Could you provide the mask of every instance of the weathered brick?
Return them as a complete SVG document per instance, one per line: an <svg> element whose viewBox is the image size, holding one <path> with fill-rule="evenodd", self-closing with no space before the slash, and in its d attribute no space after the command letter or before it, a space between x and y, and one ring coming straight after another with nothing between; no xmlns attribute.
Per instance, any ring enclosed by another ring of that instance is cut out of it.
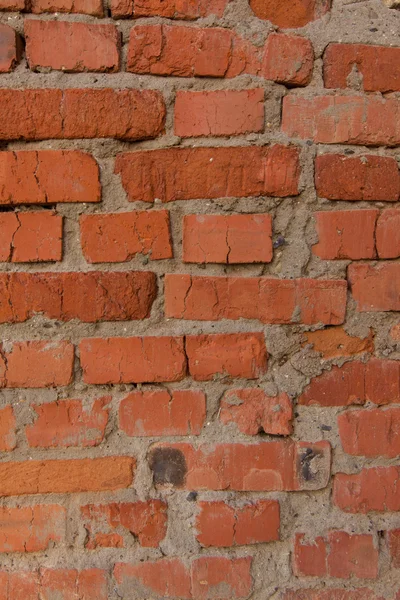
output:
<svg viewBox="0 0 400 600"><path fill-rule="evenodd" d="M44 211L40 212L12 212L0 214L0 261L17 263L26 262L59 261L62 257L62 217L51 212Z"/></svg>
<svg viewBox="0 0 400 600"><path fill-rule="evenodd" d="M133 392L121 401L119 409L119 421L120 429L128 435L137 437L156 436L200 435L206 414L206 401L205 396L202 392L193 390L175 390L171 392L161 390L155 391Z"/></svg>
<svg viewBox="0 0 400 600"><path fill-rule="evenodd" d="M400 408L390 408L385 410L380 409L368 410L347 411L338 416L338 425L341 442L345 452L349 454L358 456L377 457L382 456L390 458L394 458L400 455Z"/></svg>
<svg viewBox="0 0 400 600"><path fill-rule="evenodd" d="M0 322L4 323L9 322L13 323L24 322L38 313L44 314L47 318L68 321L72 319L78 319L85 322L129 320L145 318L149 316L152 304L156 296L156 278L154 273L133 271L124 273L95 271L87 273L0 273L0 287L2 299L0 303Z"/></svg>
<svg viewBox="0 0 400 600"><path fill-rule="evenodd" d="M65 541L66 531L66 509L58 505L38 505L30 507L9 508L5 507L0 508L0 552L36 552L45 550L51 546Z"/></svg>
<svg viewBox="0 0 400 600"><path fill-rule="evenodd" d="M107 547L123 548L129 546L128 535L122 535L121 531L137 538L142 547L157 547L164 538L167 530L167 504L160 500L151 500L144 502L132 502L97 505L93 504L82 506L81 511L82 524L88 534L85 543L85 548L90 550Z"/></svg>
<svg viewBox="0 0 400 600"><path fill-rule="evenodd" d="M390 553L392 567L396 568L400 568L400 529L395 529L387 532L388 542L389 549Z"/></svg>
<svg viewBox="0 0 400 600"><path fill-rule="evenodd" d="M376 579L378 575L378 550L375 546L373 536L368 534L360 535L346 533L348 532L334 530L329 532L326 538L319 537L311 544L307 544L304 540L304 533L296 534L293 567L296 576L306 576L331 577L347 579L354 577L365 579Z"/></svg>
<svg viewBox="0 0 400 600"><path fill-rule="evenodd" d="M16 435L16 421L14 413L12 406L6 406L0 410L0 452L4 452L13 450L16 446L17 442Z"/></svg>
<svg viewBox="0 0 400 600"><path fill-rule="evenodd" d="M352 513L367 513L371 511L400 511L400 496L398 492L400 481L400 467L396 466L390 466L388 467L378 467L363 469L357 474L349 474L339 473L334 476L333 499L334 504L344 511Z"/></svg>
<svg viewBox="0 0 400 600"><path fill-rule="evenodd" d="M133 16L138 17L148 17L157 16L175 19L192 20L210 15L215 15L222 18L228 0L195 0L189 4L182 0L111 0L111 10L113 18L128 18Z"/></svg>
<svg viewBox="0 0 400 600"><path fill-rule="evenodd" d="M110 24L103 24L97 25L65 21L43 21L30 19L24 21L24 28L26 44L26 54L29 67L35 71L42 68L47 68L69 72L91 71L108 72L117 72L120 67L120 36L115 26Z"/></svg>
<svg viewBox="0 0 400 600"><path fill-rule="evenodd" d="M264 90L260 88L243 90L202 91L198 92L186 91L178 91L176 96L174 118L174 133L181 137L218 136L238 135L252 132L259 133L264 130Z"/></svg>
<svg viewBox="0 0 400 600"><path fill-rule="evenodd" d="M109 89L86 89L0 89L0 140L27 140L91 138L112 138L128 140L137 140L157 137L164 130L165 106L161 93L150 90L123 89L119 90Z"/></svg>
<svg viewBox="0 0 400 600"><path fill-rule="evenodd" d="M385 263L374 266L367 264L351 264L348 269L348 278L351 288L352 295L357 304L357 310L363 312L390 311L396 311L400 310L400 264L396 263Z"/></svg>
<svg viewBox="0 0 400 600"><path fill-rule="evenodd" d="M389 209L382 212L378 218L376 229L376 244L378 257L382 259L400 258L400 210L396 209Z"/></svg>
<svg viewBox="0 0 400 600"><path fill-rule="evenodd" d="M105 407L110 402L111 396L95 399L89 411L85 410L81 400L68 399L39 405L31 405L37 416L33 424L27 426L25 432L29 446L44 448L78 446L88 447L99 445L103 440L109 416L109 409Z"/></svg>
<svg viewBox="0 0 400 600"><path fill-rule="evenodd" d="M12 71L19 61L21 57L21 51L22 47L20 39L18 35L14 29L4 24L0 24L0 73L4 73Z"/></svg>
<svg viewBox="0 0 400 600"><path fill-rule="evenodd" d="M83 253L87 261L91 263L106 262L122 262L130 260L138 254L146 255L151 260L173 258L172 244L170 234L170 223L169 212L164 210L157 211L136 211L124 213L111 213L87 215L82 215L80 219L81 240Z"/></svg>
<svg viewBox="0 0 400 600"><path fill-rule="evenodd" d="M349 211L327 211L314 213L314 217L316 221L316 228L319 241L312 249L313 253L323 259L328 260L351 259L351 260L368 259L376 258L375 239L375 228L377 219L379 214L378 210L354 210Z"/></svg>
<svg viewBox="0 0 400 600"><path fill-rule="evenodd" d="M312 76L314 63L314 51L311 43L307 38L276 33L272 33L268 36L265 48L260 75L262 74L265 78L290 86L305 86L309 84Z"/></svg>
<svg viewBox="0 0 400 600"><path fill-rule="evenodd" d="M278 3L273 0L250 0L250 6L258 18L271 21L275 25L281 28L296 28L305 26L308 23L324 15L330 8L331 4L331 0L282 0Z"/></svg>
<svg viewBox="0 0 400 600"><path fill-rule="evenodd" d="M192 581L192 595L193 599L202 600L213 600L217 598L220 600L235 600L248 598L252 590L253 582L251 575L252 557L234 558L203 556L192 562L191 583Z"/></svg>
<svg viewBox="0 0 400 600"><path fill-rule="evenodd" d="M181 600L192 600L191 588L190 569L178 558L166 558L157 561L151 562L150 561L133 564L116 563L114 570L114 575L118 588L118 593L123 597L130 597L134 600L138 600L145 597L155 597L175 600L178 598Z"/></svg>
<svg viewBox="0 0 400 600"><path fill-rule="evenodd" d="M107 572L99 569L90 569L79 571L68 569L50 569L44 568L39 571L28 571L0 572L0 600L53 600L56 596L57 600L70 600L74 599L91 600L107 600L108 596L107 587Z"/></svg>
<svg viewBox="0 0 400 600"><path fill-rule="evenodd" d="M267 371L267 355L263 333L240 333L234 334L194 335L186 337L186 349L189 373L196 381L206 381L224 377L256 379Z"/></svg>
<svg viewBox="0 0 400 600"><path fill-rule="evenodd" d="M356 144L370 146L385 146L394 147L400 144L400 100L396 98L383 99L376 96L315 96L311 98L289 95L283 98L282 125L282 131L292 138L310 139L317 143L334 144Z"/></svg>
<svg viewBox="0 0 400 600"><path fill-rule="evenodd" d="M316 280L308 279L288 280L264 278L224 277L200 277L188 275L168 274L165 278L165 312L167 317L195 320L246 319L257 319L264 323L298 323L313 324L317 323L332 324L340 324L344 322L346 308L347 284L344 280Z"/></svg>
<svg viewBox="0 0 400 600"><path fill-rule="evenodd" d="M265 262L271 262L273 253L272 244L272 217L267 214L255 214L251 215L245 214L223 215L192 214L183 216L183 261L190 263L211 263L234 264Z"/></svg>
<svg viewBox="0 0 400 600"><path fill-rule="evenodd" d="M304 333L305 341L304 346L311 344L314 351L321 353L324 359L328 359L338 357L351 357L365 353L373 353L374 349L374 333L371 328L369 336L362 339L358 337L349 335L342 327L328 327L328 328Z"/></svg>
<svg viewBox="0 0 400 600"><path fill-rule="evenodd" d="M0 197L0 204L5 205L30 204L50 204L70 202L80 202L91 203L100 201L101 192L99 178L99 167L91 155L79 151L53 150L39 150L34 151L0 152L0 172L1 176Z"/></svg>
<svg viewBox="0 0 400 600"><path fill-rule="evenodd" d="M223 424L235 423L241 432L250 435L256 435L263 431L271 435L290 435L293 430L292 424L293 412L292 402L287 394L283 393L273 397L267 395L262 388L244 388L242 389L234 389L226 391L220 403L220 419Z"/></svg>
<svg viewBox="0 0 400 600"><path fill-rule="evenodd" d="M103 16L104 13L102 0L30 0L30 5L32 13L54 13L58 12L63 13L81 13L99 17Z"/></svg>
<svg viewBox="0 0 400 600"><path fill-rule="evenodd" d="M391 157L368 155L357 157L348 157L344 155L330 154L325 154L315 157L315 182L318 195L331 200L366 201L397 201L400 196L400 173L396 160Z"/></svg>
<svg viewBox="0 0 400 600"><path fill-rule="evenodd" d="M175 148L118 154L114 171L121 176L121 180L130 201L142 200L151 203L157 198L165 202L203 198L210 199L230 197L269 196L283 197L298 194L300 169L298 148L275 145L263 147Z"/></svg>
<svg viewBox="0 0 400 600"><path fill-rule="evenodd" d="M180 381L186 374L186 359L182 337L128 337L126 338L90 338L82 340L80 347L80 356L84 379L86 383L96 384L158 382Z"/></svg>
<svg viewBox="0 0 400 600"><path fill-rule="evenodd" d="M132 484L135 465L135 460L127 456L111 456L102 458L90 458L70 460L32 460L24 462L6 462L0 463L0 494L5 497L10 496L29 495L33 494L68 493L95 491L111 491L128 487Z"/></svg>
<svg viewBox="0 0 400 600"><path fill-rule="evenodd" d="M202 501L198 503L200 511L196 521L197 539L203 547L227 547L237 545L252 544L270 542L279 540L280 514L279 503L275 500L259 500L253 503L247 503L241 508L235 508L222 501L214 501L210 502Z"/></svg>
<svg viewBox="0 0 400 600"><path fill-rule="evenodd" d="M333 44L328 45L324 55L324 83L326 88L347 88L349 80L354 70L359 74L362 87L366 91L378 91L382 93L396 91L400 91L400 48L360 44Z"/></svg>
<svg viewBox="0 0 400 600"><path fill-rule="evenodd" d="M74 347L67 341L54 342L42 341L28 341L26 342L16 342L0 348L0 387L15 388L37 388L65 386L71 383L73 375Z"/></svg>
<svg viewBox="0 0 400 600"><path fill-rule="evenodd" d="M304 442L296 443L291 440L280 440L272 442L261 442L257 444L204 444L197 448L187 443L179 443L171 444L163 443L153 446L148 457L153 476L154 484L158 486L171 486L193 490L277 491L314 490L324 488L329 480L330 472L330 444L324 441L311 444Z"/></svg>

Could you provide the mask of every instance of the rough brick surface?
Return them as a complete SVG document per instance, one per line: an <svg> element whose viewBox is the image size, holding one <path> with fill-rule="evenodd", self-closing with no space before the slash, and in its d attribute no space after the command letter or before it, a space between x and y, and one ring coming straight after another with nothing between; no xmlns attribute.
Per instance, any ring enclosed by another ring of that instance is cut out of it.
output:
<svg viewBox="0 0 400 600"><path fill-rule="evenodd" d="M99 170L95 160L88 154L77 151L66 151L40 150L36 151L0 152L0 172L2 176L0 191L0 204L5 205L30 204L46 204L82 202L100 202L101 192L99 178Z"/></svg>
<svg viewBox="0 0 400 600"><path fill-rule="evenodd" d="M157 198L165 202L203 198L214 198L269 195L280 197L297 195L300 170L298 152L297 148L274 145L270 147L171 149L129 153L118 155L116 162L116 173L120 174L123 185L131 201L141 200L152 202Z"/></svg>
<svg viewBox="0 0 400 600"><path fill-rule="evenodd" d="M347 285L345 281L301 280L289 281L259 278L206 278L187 275L167 275L165 283L166 311L167 317L196 320L240 319L238 318L257 319L264 323L285 323L300 322L308 324L318 323L331 324L343 323L346 305L346 291Z"/></svg>
<svg viewBox="0 0 400 600"><path fill-rule="evenodd" d="M400 600L400 168L400 53L398 0L0 0L0 600L337 600Z"/></svg>
<svg viewBox="0 0 400 600"><path fill-rule="evenodd" d="M24 27L26 42L26 54L30 69L47 68L69 72L91 71L106 72L114 72L119 70L120 63L119 56L119 33L113 25L93 25L81 23L73 23L65 21L55 22L50 21L26 20Z"/></svg>
<svg viewBox="0 0 400 600"><path fill-rule="evenodd" d="M183 220L183 261L190 263L216 263L229 264L270 262L273 256L272 241L272 220L269 214L239 215L212 215L194 214L185 216Z"/></svg>
<svg viewBox="0 0 400 600"><path fill-rule="evenodd" d="M122 262L127 261L139 254L143 254L154 260L172 258L173 254L170 236L169 212L160 210L149 213L144 211L121 213L88 215L82 216L80 221L82 250L87 261L91 263L108 262Z"/></svg>
<svg viewBox="0 0 400 600"><path fill-rule="evenodd" d="M365 91L374 91L383 92L400 91L400 48L392 48L381 46L372 46L360 44L329 44L324 56L324 80L326 88L348 88L348 79L354 68L362 77L362 86Z"/></svg>
<svg viewBox="0 0 400 600"><path fill-rule="evenodd" d="M0 94L0 121L0 140L39 140L57 138L110 138L136 140L156 137L164 130L165 106L160 94L152 90L74 89L59 90L55 89L1 89Z"/></svg>

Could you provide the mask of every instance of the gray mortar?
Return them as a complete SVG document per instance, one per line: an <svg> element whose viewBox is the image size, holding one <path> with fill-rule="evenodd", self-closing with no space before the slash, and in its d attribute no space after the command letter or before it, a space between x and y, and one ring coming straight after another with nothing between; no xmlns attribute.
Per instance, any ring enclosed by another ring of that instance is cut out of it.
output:
<svg viewBox="0 0 400 600"><path fill-rule="evenodd" d="M103 196L100 204L57 205L57 210L64 218L64 258L62 263L34 265L2 265L2 271L30 271L151 270L158 274L159 294L148 320L114 323L83 324L76 321L65 323L51 321L39 315L26 323L0 326L3 342L34 339L69 340L76 344L84 337L263 331L270 356L268 373L257 382L245 381L195 383L190 379L163 387L170 389L205 389L207 393L207 419L201 436L163 437L161 441L254 443L275 438L271 436L251 437L241 434L233 424L224 427L217 419L220 397L230 387L263 387L271 394L287 391L294 400L310 380L332 364L343 364L344 359L324 360L310 348L302 348L302 332L319 328L296 325L271 326L248 320L211 322L163 320L163 274L172 272L199 275L220 275L331 278L345 278L348 261L323 261L312 255L310 246L317 241L313 219L315 210L399 207L399 203L331 202L317 198L313 185L313 161L316 154L352 150L355 155L374 154L400 157L399 148L372 148L336 145L309 145L305 140L289 140L301 147L301 194L294 198L246 198L174 202L166 205L128 202L119 177L113 174L115 156L118 152L169 147L265 145L274 142L289 143L287 136L279 131L281 100L285 93L309 97L317 93L336 94L323 88L321 57L329 42L348 42L400 46L400 12L387 9L380 0L333 0L332 11L319 20L301 29L289 31L308 38L313 42L316 58L312 82L306 89L290 89L247 74L234 79L188 78L142 76L127 73L103 74L31 73L23 59L13 73L1 75L1 86L10 88L77 87L158 89L163 93L167 103L167 133L154 140L132 143L113 140L59 140L2 144L2 149L79 149L92 153L100 165ZM297 580L291 573L291 549L295 531L306 532L309 538L325 534L330 528L359 533L373 533L376 544L384 544L376 532L400 526L400 515L395 513L345 514L331 504L331 486L317 492L268 493L200 491L196 500L224 499L236 505L259 498L276 498L281 504L281 542L228 549L202 549L194 537L198 502L188 500L188 491L154 488L146 459L149 448L160 438L129 438L117 429L119 401L134 389L157 389L151 385L90 386L84 383L76 359L76 383L58 390L5 390L0 392L0 406L13 405L22 426L35 419L30 403L44 403L63 398L82 398L89 409L94 398L112 393L111 414L105 440L97 447L42 450L28 448L22 427L18 432L18 444L15 452L3 454L2 461L132 455L138 460L138 467L133 488L116 492L63 495L53 494L1 499L1 506L25 506L43 503L60 503L68 509L67 543L42 553L1 555L1 568L32 569L38 567L101 567L111 572L113 563L157 559L163 556L178 556L187 562L197 555L253 556L254 591L250 600L277 599L285 587L368 587L390 600L398 586L396 572L390 572L388 557L382 553L378 582L307 579ZM274 260L268 265L208 265L206 270L200 265L182 264L181 233L182 215L193 213L269 212L273 217L274 237L283 236L287 243L274 252ZM88 265L83 258L79 242L79 215L102 212L123 212L137 209L156 210L167 207L171 212L175 259L152 262L142 255L122 264ZM266 94L266 133L227 138L181 139L172 134L174 97L177 90L243 89L255 86L262 87ZM142 548L134 541L125 549L83 550L85 532L76 528L80 504L164 498L169 504L168 534L158 550ZM329 440L333 447L332 472L356 473L364 466L396 464L396 460L366 459L346 455L340 448L336 417L344 408L297 407L293 440ZM352 335L366 337L373 327L377 357L400 359L400 344L390 340L389 329L399 320L395 313L357 313L349 294L345 330ZM254 17L245 0L234 0L228 6L222 19L210 17L192 22L174 22L189 27L227 27L261 46L274 27ZM156 18L119 21L76 15L21 15L2 13L0 20L22 33L24 19L63 20L90 23L116 23L124 41L122 54L124 65L131 25L169 23L167 19ZM347 95L359 92L359 79L354 77L354 90L342 90ZM121 598L110 584L109 600ZM123 596L124 600L136 599L132 591Z"/></svg>

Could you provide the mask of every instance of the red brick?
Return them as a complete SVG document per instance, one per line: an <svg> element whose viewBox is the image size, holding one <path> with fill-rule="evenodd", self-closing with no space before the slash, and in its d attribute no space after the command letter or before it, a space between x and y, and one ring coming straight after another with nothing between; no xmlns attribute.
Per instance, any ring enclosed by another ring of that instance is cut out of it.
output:
<svg viewBox="0 0 400 600"><path fill-rule="evenodd" d="M140 253L147 256L152 260L172 258L173 254L170 232L170 225L169 212L164 210L157 211L138 211L123 213L82 215L80 221L82 250L87 261L91 263L106 262L122 262L130 260Z"/></svg>
<svg viewBox="0 0 400 600"><path fill-rule="evenodd" d="M396 342L400 341L400 323L398 323L393 326L390 331L390 335L394 341L395 340Z"/></svg>
<svg viewBox="0 0 400 600"><path fill-rule="evenodd" d="M99 17L103 16L104 13L102 0L30 0L31 11L34 13L81 13Z"/></svg>
<svg viewBox="0 0 400 600"><path fill-rule="evenodd" d="M367 264L351 264L348 269L348 278L351 288L352 295L357 304L357 310L361 312L394 311L400 310L400 264L396 263L385 263L374 266Z"/></svg>
<svg viewBox="0 0 400 600"><path fill-rule="evenodd" d="M326 88L348 88L349 77L355 69L360 76L361 85L365 91L376 91L383 92L400 91L400 48L357 44L329 44L324 56L324 83Z"/></svg>
<svg viewBox="0 0 400 600"><path fill-rule="evenodd" d="M164 130L165 105L160 93L152 90L118 89L88 89L25 89L0 89L0 140L27 140L91 138L112 138L128 140L137 140L157 137Z"/></svg>
<svg viewBox="0 0 400 600"><path fill-rule="evenodd" d="M62 494L66 493L115 490L128 487L132 484L135 465L135 460L127 456L111 456L103 458L92 458L69 460L32 460L24 462L6 462L0 463L0 495L5 496L58 493Z"/></svg>
<svg viewBox="0 0 400 600"><path fill-rule="evenodd" d="M25 8L25 0L0 0L0 11L23 11Z"/></svg>
<svg viewBox="0 0 400 600"><path fill-rule="evenodd" d="M375 243L375 228L376 222L379 212L378 210L352 210L350 211L327 211L313 213L316 220L316 228L319 240L318 244L313 246L313 253L323 259L328 260L351 259L351 260L368 259L372 259L376 257Z"/></svg>
<svg viewBox="0 0 400 600"><path fill-rule="evenodd" d="M365 390L366 400L379 405L383 405L391 403L400 403L400 361L394 360L382 360L373 358L365 365Z"/></svg>
<svg viewBox="0 0 400 600"><path fill-rule="evenodd" d="M0 508L0 552L36 552L45 550L54 544L65 541L66 529L66 512L64 508L58 505L38 505L31 507L26 507L10 508L4 507Z"/></svg>
<svg viewBox="0 0 400 600"><path fill-rule="evenodd" d="M190 573L189 569L177 558L166 558L152 562L142 562L135 564L116 563L114 570L114 577L117 583L117 588L118 594L122 597L141 598L154 597L177 600L192 600Z"/></svg>
<svg viewBox="0 0 400 600"><path fill-rule="evenodd" d="M103 571L99 569L90 569L81 571L62 569L64 570L43 569L41 572L40 591L39 600L52 600L56 598L59 600L71 600L75 598L85 600L107 600L108 596L107 583L107 571Z"/></svg>
<svg viewBox="0 0 400 600"><path fill-rule="evenodd" d="M0 73L4 73L12 71L19 61L21 56L21 44L19 36L14 29L4 24L0 24Z"/></svg>
<svg viewBox="0 0 400 600"><path fill-rule="evenodd" d="M250 435L256 435L263 431L271 435L290 435L293 430L292 424L293 412L292 402L286 393L282 393L274 397L268 396L263 389L257 388L229 389L224 395L220 403L220 419L223 424L235 423L241 432Z"/></svg>
<svg viewBox="0 0 400 600"><path fill-rule="evenodd" d="M400 408L390 408L386 410L379 409L354 411L342 413L338 417L338 425L340 437L343 448L346 453L357 456L376 457L382 456L390 458L394 458L400 455Z"/></svg>
<svg viewBox="0 0 400 600"><path fill-rule="evenodd" d="M393 568L400 568L400 529L395 529L387 532L389 548L390 552L391 559L391 563Z"/></svg>
<svg viewBox="0 0 400 600"><path fill-rule="evenodd" d="M342 327L328 327L328 328L304 333L305 341L303 346L307 346L311 344L315 352L321 353L324 359L339 357L353 357L359 354L370 353L374 353L374 333L371 328L369 336L363 339L358 337L349 335Z"/></svg>
<svg viewBox="0 0 400 600"><path fill-rule="evenodd" d="M298 322L308 324L339 324L344 322L347 296L347 282L342 280L314 280L310 279L288 280L264 278L224 277L203 277L175 274L167 274L165 278L165 317L194 320L249 319L257 319L264 323L289 323Z"/></svg>
<svg viewBox="0 0 400 600"><path fill-rule="evenodd" d="M0 452L4 452L13 450L16 446L17 442L16 437L16 421L13 410L12 406L6 406L0 410Z"/></svg>
<svg viewBox="0 0 400 600"><path fill-rule="evenodd" d="M120 64L119 52L120 48L120 34L114 25L108 24L95 25L82 23L63 21L44 21L28 19L24 23L24 28L26 44L26 56L30 68L35 71L42 68L47 68L69 72L93 71L106 72L115 72L119 70Z"/></svg>
<svg viewBox="0 0 400 600"><path fill-rule="evenodd" d="M282 0L278 3L273 0L250 0L250 6L257 17L271 21L275 25L281 28L296 28L305 26L308 23L324 15L330 8L331 0Z"/></svg>
<svg viewBox="0 0 400 600"><path fill-rule="evenodd" d="M183 0L134 0L134 17L144 17L159 16L168 18L172 18L188 20L195 19L212 15L222 17L227 4L227 0L195 0L189 4Z"/></svg>
<svg viewBox="0 0 400 600"><path fill-rule="evenodd" d="M263 333L239 333L234 334L195 335L186 337L186 348L189 372L193 379L199 381L205 381L217 379L224 377L256 379L267 371L267 353Z"/></svg>
<svg viewBox="0 0 400 600"><path fill-rule="evenodd" d="M261 87L252 89L240 90L202 91L198 92L184 91L178 91L176 95L174 119L174 134L181 137L216 136L238 135L253 132L258 133L264 131L264 91Z"/></svg>
<svg viewBox="0 0 400 600"><path fill-rule="evenodd" d="M0 387L15 388L37 388L65 386L71 383L73 375L74 349L73 345L66 341L29 341L25 342L16 342L0 348Z"/></svg>
<svg viewBox="0 0 400 600"><path fill-rule="evenodd" d="M398 492L400 481L400 467L392 466L387 467L378 467L361 470L359 474L349 474L339 473L334 477L333 498L334 504L344 511L352 513L367 513L371 511L400 511L400 496Z"/></svg>
<svg viewBox="0 0 400 600"><path fill-rule="evenodd" d="M116 19L125 18L129 18L133 17L134 9L134 0L110 0L110 6L111 14L112 18Z"/></svg>
<svg viewBox="0 0 400 600"><path fill-rule="evenodd" d="M78 319L85 322L130 320L148 318L156 293L156 277L154 273L146 272L102 272L95 271L86 273L0 273L0 288L3 300L0 304L0 322L18 323L28 320L38 313L43 314L48 318L63 321Z"/></svg>
<svg viewBox="0 0 400 600"><path fill-rule="evenodd" d="M91 203L100 201L101 193L99 178L99 168L93 157L80 151L39 150L35 151L0 152L0 172L4 183L0 189L0 204L4 205L61 203L70 202L80 202ZM21 217L21 213L17 216Z"/></svg>
<svg viewBox="0 0 400 600"><path fill-rule="evenodd" d="M364 363L355 361L346 363L341 367L333 366L330 371L323 372L320 376L314 377L298 399L299 404L308 406L312 405L327 406L344 406L354 404L364 404L365 400L365 367Z"/></svg>
<svg viewBox="0 0 400 600"><path fill-rule="evenodd" d="M164 390L158 391L143 391L133 392L121 401L119 409L119 421L120 427L127 435L137 437L158 436L200 435L206 414L206 401L205 396L202 392L193 390L175 390L171 392Z"/></svg>
<svg viewBox="0 0 400 600"><path fill-rule="evenodd" d="M400 100L396 98L383 99L376 96L315 96L311 98L290 95L283 98L282 125L282 131L290 137L306 139L310 139L317 143L336 144L356 144L370 146L385 146L394 147L400 144Z"/></svg>
<svg viewBox="0 0 400 600"><path fill-rule="evenodd" d="M31 405L37 416L33 424L27 426L25 431L29 447L39 447L44 448L78 446L88 447L99 445L103 440L109 416L109 409L105 408L112 398L108 396L94 400L90 410L85 410L81 400L67 399L40 405Z"/></svg>
<svg viewBox="0 0 400 600"><path fill-rule="evenodd" d="M297 148L277 145L266 147L175 148L118 154L116 161L115 172L121 175L122 182L130 201L140 201L152 202L157 198L165 202L202 198L211 199L230 197L269 196L283 197L298 194L300 169L299 162L299 153Z"/></svg>
<svg viewBox="0 0 400 600"><path fill-rule="evenodd" d="M315 182L318 195L331 200L368 201L398 201L400 194L400 174L396 160L390 157L367 155L359 157L347 157L343 155L327 154L315 157Z"/></svg>
<svg viewBox="0 0 400 600"><path fill-rule="evenodd" d="M312 542L306 543L304 539L306 534L302 533L296 533L294 543L294 548L292 558L293 562L292 566L294 574L298 577L306 576L319 577L325 577L327 574L327 544L323 537L316 537Z"/></svg>
<svg viewBox="0 0 400 600"><path fill-rule="evenodd" d="M287 35L275 33L270 33L266 41L261 71L261 74L266 78L289 86L305 86L309 84L312 76L314 63L314 52L311 42L306 38L298 36Z"/></svg>
<svg viewBox="0 0 400 600"><path fill-rule="evenodd" d="M62 217L50 212L45 211L41 212L12 212L0 214L0 261L17 263L26 262L59 261L62 257Z"/></svg>
<svg viewBox="0 0 400 600"><path fill-rule="evenodd" d="M126 70L140 74L167 75L186 77L200 76L217 77L224 77L230 65L232 46L234 35L233 31L223 28L204 28L182 27L163 25L144 25L131 28Z"/></svg>
<svg viewBox="0 0 400 600"><path fill-rule="evenodd" d="M313 379L298 400L299 404L307 405L334 406L344 406L354 404L363 404L368 401L380 405L400 402L400 361L392 360L384 360L373 358L366 363L355 361L346 363L341 367L332 366L332 369Z"/></svg>
<svg viewBox="0 0 400 600"><path fill-rule="evenodd" d="M327 537L326 544L327 553L326 558L326 575L337 578L349 579L353 576L358 578L367 579L376 579L378 575L378 551L375 547L372 535L351 535L343 531L330 531Z"/></svg>
<svg viewBox="0 0 400 600"><path fill-rule="evenodd" d="M81 571L67 570L42 569L41 571L34 571L0 572L0 600L40 600L53 600L56 596L57 600L70 600L74 599L85 600L107 600L107 572L97 569L90 569Z"/></svg>
<svg viewBox="0 0 400 600"><path fill-rule="evenodd" d="M380 596L376 596L374 592L366 588L359 588L355 590L351 590L334 588L324 589L325 590L312 589L290 590L283 593L282 600L385 600Z"/></svg>
<svg viewBox="0 0 400 600"><path fill-rule="evenodd" d="M236 558L232 558L203 556L193 561L191 577L192 585L192 598L198 600L232 600L248 598L252 590L253 582L251 575L252 557Z"/></svg>
<svg viewBox="0 0 400 600"><path fill-rule="evenodd" d="M126 338L90 338L82 340L80 347L80 355L84 381L93 384L129 383L150 383L180 381L186 374L186 358L184 350L184 341L182 337L128 337Z"/></svg>
<svg viewBox="0 0 400 600"><path fill-rule="evenodd" d="M296 534L294 560L294 571L297 576L306 576L331 577L348 579L354 577L365 579L376 579L378 575L378 551L374 545L373 537L369 535L351 535L343 531L330 531L326 539L320 537L316 538L314 543L310 545L304 543L304 534Z"/></svg>
<svg viewBox="0 0 400 600"><path fill-rule="evenodd" d="M400 258L400 210L396 209L389 209L382 212L378 218L376 230L376 245L379 258L385 259Z"/></svg>
<svg viewBox="0 0 400 600"><path fill-rule="evenodd" d="M183 216L183 261L190 263L211 263L234 264L265 262L270 262L273 256L272 241L272 217L268 214L249 214L219 215L194 214Z"/></svg>
<svg viewBox="0 0 400 600"><path fill-rule="evenodd" d="M197 539L203 547L215 546L219 547L270 542L279 540L280 514L279 503L274 500L259 500L253 503L246 504L241 508L235 508L222 501L208 502L203 501L198 503L200 510L196 521Z"/></svg>
<svg viewBox="0 0 400 600"><path fill-rule="evenodd" d="M168 444L164 443L153 446L149 455L149 461L153 474L154 484L158 486L173 485L178 488L193 490L278 491L314 490L324 488L329 480L330 472L330 444L324 441L311 444L304 442L296 443L291 440L281 440L272 442L261 442L257 444L204 444L197 448L187 443Z"/></svg>
<svg viewBox="0 0 400 600"><path fill-rule="evenodd" d="M133 536L138 539L140 545L144 547L157 547L164 538L167 530L167 504L160 500L150 500L145 502L114 503L103 505L96 505L92 504L81 507L82 524L88 534L84 544L86 549L94 549L106 547L129 547L129 542ZM121 532L125 533L124 529L128 533L124 536Z"/></svg>

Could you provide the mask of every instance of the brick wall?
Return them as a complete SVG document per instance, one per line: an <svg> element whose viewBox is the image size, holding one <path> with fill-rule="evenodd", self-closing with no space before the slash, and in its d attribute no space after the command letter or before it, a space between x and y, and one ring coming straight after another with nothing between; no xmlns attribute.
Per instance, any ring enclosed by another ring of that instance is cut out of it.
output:
<svg viewBox="0 0 400 600"><path fill-rule="evenodd" d="M400 173L400 14L396 0L109 0L0 0L0 497L0 600L400 600Z"/></svg>

